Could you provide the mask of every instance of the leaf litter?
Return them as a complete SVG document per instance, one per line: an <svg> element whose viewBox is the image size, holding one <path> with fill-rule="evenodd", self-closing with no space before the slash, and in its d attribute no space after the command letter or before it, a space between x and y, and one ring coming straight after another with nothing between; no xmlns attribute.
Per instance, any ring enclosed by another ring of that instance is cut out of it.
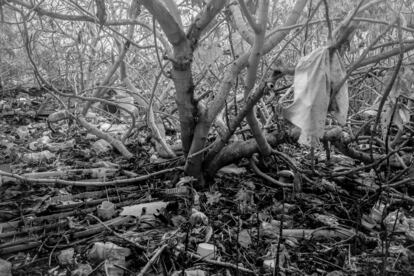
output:
<svg viewBox="0 0 414 276"><path fill-rule="evenodd" d="M343 175L339 172L352 170L357 164L347 157L335 153L328 159L324 152L316 152L316 170L320 172L333 171L340 174L336 177L312 173L310 160L303 160L303 148L290 148L294 159L299 160L303 170L314 180L314 185L305 185L300 192L275 187L253 173L244 161L224 169L217 175L209 189L195 189L194 179L182 176L179 161L150 162L155 151L153 144L135 141L148 141L147 137L137 136L129 148L139 146L136 150L138 158L132 161L125 160L111 149L91 147L98 139L81 131L76 125L61 123L52 132L41 118L33 117L30 108L33 98L26 98L15 103L19 112L9 116L10 109L3 109L0 121L1 126L0 233L0 275L261 275L377 275L382 272L408 274L413 273L414 216L409 194L412 190L406 190L407 198L392 198L378 189L379 185L375 172L368 170ZM294 181L296 173L281 165L273 164L265 169L268 174L283 181ZM284 170L290 173L277 174Z"/></svg>

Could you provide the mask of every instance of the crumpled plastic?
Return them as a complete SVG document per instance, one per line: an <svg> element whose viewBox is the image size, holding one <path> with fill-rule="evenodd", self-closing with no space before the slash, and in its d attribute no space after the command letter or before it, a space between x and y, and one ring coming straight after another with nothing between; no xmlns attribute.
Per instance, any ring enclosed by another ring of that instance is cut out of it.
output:
<svg viewBox="0 0 414 276"><path fill-rule="evenodd" d="M113 243L109 242L95 242L93 246L89 251L88 255L88 259L93 262L98 263L104 261L103 269L108 276L124 276L124 270L117 266L126 267L126 263L125 258L129 256L131 253L130 249L128 248L121 247Z"/></svg>
<svg viewBox="0 0 414 276"><path fill-rule="evenodd" d="M400 232L405 233L406 236L409 240L414 241L414 218L410 218L405 215L403 211L400 211L396 210L388 214L384 220L384 224L389 232Z"/></svg>
<svg viewBox="0 0 414 276"><path fill-rule="evenodd" d="M344 125L346 122L349 104L348 99L348 86L346 82L334 96L331 90L345 77L346 72L337 51L333 53L330 59L329 47L323 47L315 50L308 55L301 58L298 63L295 69L294 84L294 100L292 104L283 110L283 116L293 124L301 129L301 134L299 139L299 143L310 146L315 146L319 143L319 139L323 136L326 118L328 111L331 111L339 124Z"/></svg>
<svg viewBox="0 0 414 276"><path fill-rule="evenodd" d="M12 264L9 262L5 260L0 258L0 275L3 276L12 276Z"/></svg>

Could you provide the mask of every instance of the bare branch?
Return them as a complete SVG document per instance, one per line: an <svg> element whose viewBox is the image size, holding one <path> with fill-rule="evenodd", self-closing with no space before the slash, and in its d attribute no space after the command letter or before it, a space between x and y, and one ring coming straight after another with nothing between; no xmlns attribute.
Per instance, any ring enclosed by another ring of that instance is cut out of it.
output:
<svg viewBox="0 0 414 276"><path fill-rule="evenodd" d="M223 108L226 99L233 83L240 71L248 65L248 59L249 55L248 53L239 57L225 74L220 89L218 93L213 100L209 105L210 107L208 111L208 120L212 122ZM301 11L303 10L308 0L297 0L294 7L282 28L286 28L296 23L300 16ZM290 31L285 31L275 32L274 34L267 37L263 49L263 53L266 53L273 49Z"/></svg>
<svg viewBox="0 0 414 276"><path fill-rule="evenodd" d="M380 54L373 56L365 58L364 60L360 62L358 68L374 63L376 63L384 59L389 58L396 55L400 54L400 49L398 48L396 48L389 51L380 53ZM404 52L408 52L409 51L414 50L414 43L409 43L405 44L404 42Z"/></svg>
<svg viewBox="0 0 414 276"><path fill-rule="evenodd" d="M238 0L239 4L241 8L241 10L243 14L246 18L249 24L252 28L255 33L256 33L260 30L258 30L259 26L258 25L255 21L255 20L248 10L245 4L244 0Z"/></svg>
<svg viewBox="0 0 414 276"><path fill-rule="evenodd" d="M236 0L229 5L229 9L233 17L235 25L240 34L246 42L250 44L251 45L253 44L254 38L253 34L249 29L243 18L239 5L236 4Z"/></svg>
<svg viewBox="0 0 414 276"><path fill-rule="evenodd" d="M167 37L169 41L172 45L176 46L186 40L185 34L183 30L165 6L160 3L159 0L142 0L142 3L152 15L156 18Z"/></svg>
<svg viewBox="0 0 414 276"><path fill-rule="evenodd" d="M11 4L13 3L35 12L40 16L46 16L57 19L61 20L70 21L79 21L97 23L97 19L93 16L87 15L74 15L58 13L47 10L42 8L37 5L32 4L29 2L18 0L6 0L6 4L14 8L16 7ZM115 21L107 20L104 25L108 26L117 25L142 25L145 27L146 23L142 22L138 20L128 19L122 19Z"/></svg>
<svg viewBox="0 0 414 276"><path fill-rule="evenodd" d="M189 38L192 44L192 48L195 49L197 45L196 45L201 35L207 26L223 8L227 1L223 0L211 0L204 8L196 17L194 21L191 25L187 33L187 37Z"/></svg>
<svg viewBox="0 0 414 276"><path fill-rule="evenodd" d="M180 27L182 29L183 29L183 25L182 22L178 8L174 0L162 0L169 11L176 21Z"/></svg>
<svg viewBox="0 0 414 276"><path fill-rule="evenodd" d="M248 62L249 63L248 70L246 78L246 85L244 95L246 102L248 98L256 80L257 70L260 59L261 58L265 35L265 28L267 20L267 12L269 3L268 0L260 0L259 5L258 12L259 24L256 24L254 29L255 33L255 40L251 50ZM257 141L260 151L263 155L267 155L271 153L271 148L265 138L259 123L256 117L254 107L247 114L246 119L248 123L253 135Z"/></svg>

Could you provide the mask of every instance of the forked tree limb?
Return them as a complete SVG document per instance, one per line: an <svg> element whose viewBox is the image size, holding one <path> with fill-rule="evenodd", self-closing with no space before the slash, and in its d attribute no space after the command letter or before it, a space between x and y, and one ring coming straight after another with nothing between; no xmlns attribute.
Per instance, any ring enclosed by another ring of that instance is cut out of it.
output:
<svg viewBox="0 0 414 276"><path fill-rule="evenodd" d="M205 112L200 112L197 125L196 125L189 155L197 153L203 150L211 125L224 107L230 91L233 85L234 81L240 73L248 64L250 53L245 53L234 61L227 71L225 72L218 91L214 98L207 104L208 108ZM187 162L185 168L186 173L198 178L203 178L202 168L203 156L199 154ZM297 0L297 1L284 26L289 26L295 24L299 18L301 12L306 5L307 0ZM279 32L270 37L270 41L266 41L264 44L263 54L268 52L276 46L290 31L286 31L284 32Z"/></svg>
<svg viewBox="0 0 414 276"><path fill-rule="evenodd" d="M219 136L211 146L204 160L204 165L208 168L212 164L220 163L221 154L219 154L226 145L231 137L247 114L262 97L267 90L266 83L262 81L256 88L254 92L250 95L247 101L234 120L232 120L225 131L225 132L218 134ZM280 73L272 76L274 82L284 75ZM270 142L267 140L268 144Z"/></svg>
<svg viewBox="0 0 414 276"><path fill-rule="evenodd" d="M169 57L173 64L171 75L175 85L176 93L175 97L180 119L181 137L184 154L188 153L193 135L193 131L196 124L197 107L194 101L194 89L193 78L191 69L192 55L192 49L184 31L167 9L159 0L141 0L141 2L158 22L165 34L168 40L173 47L173 56Z"/></svg>
<svg viewBox="0 0 414 276"><path fill-rule="evenodd" d="M162 3L158 0L141 0L141 2L145 7L157 20L164 32L167 37L168 41L175 47L182 43L186 39L184 31L174 17Z"/></svg>
<svg viewBox="0 0 414 276"><path fill-rule="evenodd" d="M200 38L203 33L207 28L207 27L213 20L216 16L224 7L228 0L210 0L202 10L195 18L190 26L188 31L187 36L191 43L193 50L198 46L198 42Z"/></svg>
<svg viewBox="0 0 414 276"><path fill-rule="evenodd" d="M232 15L234 22L234 24L236 28L241 36L248 44L252 45L254 41L254 35L248 28L246 23L243 18L239 5L237 5L237 1L233 0L229 5L229 9Z"/></svg>
<svg viewBox="0 0 414 276"><path fill-rule="evenodd" d="M126 68L126 64L122 61L121 68L121 79L124 84L129 91L131 91L134 98L139 104L142 107L147 111L147 124L151 131L157 144L156 146L157 150L161 147L165 152L158 151L159 155L164 158L171 158L176 156L167 143L165 139L165 133L164 126L162 122L158 123L157 122L152 105L150 107L149 103L139 96L140 91L132 84L127 75Z"/></svg>
<svg viewBox="0 0 414 276"><path fill-rule="evenodd" d="M200 114L199 119L194 132L193 143L189 154L201 151L203 149L204 145L203 141L205 141L212 124L225 105L226 100L233 85L234 81L240 73L248 64L250 53L245 53L234 61L225 73L220 85L219 90L213 99L208 104L207 102L208 110L204 113ZM307 0L297 0L283 27L286 27L295 24L299 18L302 11L306 5ZM264 43L263 55L273 49L276 45L282 41L285 36L290 32L288 31L281 31L283 32L278 32L273 35ZM196 177L200 177L202 173L201 169L202 165L201 163L203 159L200 155L198 160L191 160L192 162L186 165L186 172Z"/></svg>
<svg viewBox="0 0 414 276"><path fill-rule="evenodd" d="M130 44L127 40L123 46L121 52L118 56L114 63L112 65L107 72L104 78L100 84L102 86L107 86L109 83L112 77L113 76L120 65L125 56L127 51L128 51ZM93 97L97 97L100 98L106 90L106 89L103 88L99 88L94 91L93 96ZM82 115L86 115L88 111L92 104L92 102L87 102L84 107L82 111ZM130 27L129 32L129 39L131 39L133 34L133 28Z"/></svg>
<svg viewBox="0 0 414 276"><path fill-rule="evenodd" d="M249 96L245 105L241 110L236 116L236 118L229 123L227 128L226 128L221 132L219 134L205 158L204 163L208 164L213 161L214 158L227 143L241 122L247 114L262 97L269 87L269 80L272 90L277 80L285 75L278 69L274 69L270 77L267 81L264 81L265 75L264 74L256 87L254 92ZM269 66L275 63L278 59L285 48L296 36L292 36L285 44L277 55L273 57L273 60L271 61ZM318 8L314 8L316 9L309 15L307 22L309 22L316 12ZM306 24L303 24L301 29L305 28ZM277 90L273 92L277 93Z"/></svg>
<svg viewBox="0 0 414 276"><path fill-rule="evenodd" d="M210 124L214 121L216 117L224 107L225 103L230 91L234 81L240 73L248 64L249 53L245 53L235 60L229 68L225 73L218 92L212 101L208 104L210 108L209 108L207 116L208 116L207 120ZM282 27L287 27L293 25L297 22L300 17L302 10L306 7L307 0L297 0L285 23ZM285 31L275 32L274 35L268 36L265 41L263 50L263 54L266 54L282 41L287 35L291 30L287 30Z"/></svg>
<svg viewBox="0 0 414 276"><path fill-rule="evenodd" d="M249 12L245 3L244 0L238 0L238 2L242 11L242 12L250 26L253 29L254 33L258 33L261 32L261 24L257 22L256 21L250 12ZM267 8L266 10L266 14L265 18L261 18L258 20L263 21L267 21ZM259 5L263 5L263 1L262 3L261 1ZM268 3L266 5L268 8Z"/></svg>
<svg viewBox="0 0 414 276"><path fill-rule="evenodd" d="M259 7L257 13L258 23L254 22L244 3L244 0L239 0L243 12L247 18L251 18L248 21L254 31L255 35L253 46L252 46L248 60L248 69L246 77L246 84L244 93L245 101L247 101L257 79L257 71L260 60L263 54L262 50L264 42L267 19L267 15L269 3L267 0L261 0L259 3ZM251 108L246 115L246 119L252 132L252 133L258 144L261 154L265 156L271 154L271 148L265 139L264 134L257 119L255 109Z"/></svg>
<svg viewBox="0 0 414 276"><path fill-rule="evenodd" d="M194 86L191 65L193 58L193 52L197 46L199 37L210 22L224 6L226 1L211 0L197 16L186 34L166 8L157 0L141 0L141 2L157 20L166 35L168 40L173 46L173 56L169 57L173 64L171 73L176 89L176 101L180 117L181 133L181 138L185 155L187 155L190 150L194 132L197 122L198 113L197 104L194 99Z"/></svg>

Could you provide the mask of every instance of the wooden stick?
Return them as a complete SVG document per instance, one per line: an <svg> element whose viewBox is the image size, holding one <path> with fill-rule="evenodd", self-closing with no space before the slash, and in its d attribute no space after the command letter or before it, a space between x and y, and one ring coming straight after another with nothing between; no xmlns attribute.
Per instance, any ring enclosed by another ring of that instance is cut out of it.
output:
<svg viewBox="0 0 414 276"><path fill-rule="evenodd" d="M167 244L164 244L163 246L158 249L158 250L152 257L149 261L141 270L137 276L141 276L145 275L148 269L155 263L158 258L166 248L167 246Z"/></svg>

